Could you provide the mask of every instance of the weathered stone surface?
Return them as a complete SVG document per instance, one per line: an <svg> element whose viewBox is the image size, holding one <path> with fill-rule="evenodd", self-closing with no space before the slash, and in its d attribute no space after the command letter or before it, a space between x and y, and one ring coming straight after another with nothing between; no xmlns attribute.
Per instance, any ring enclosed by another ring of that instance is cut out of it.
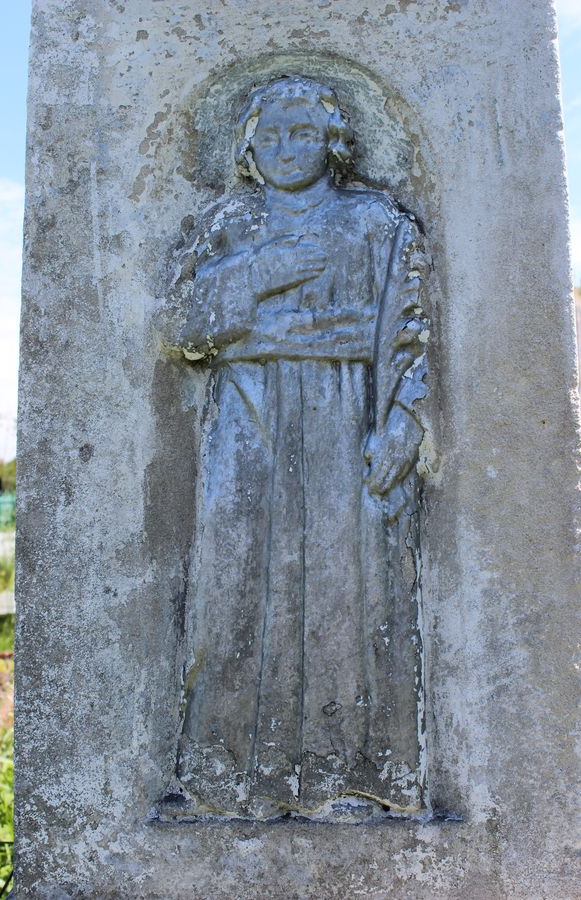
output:
<svg viewBox="0 0 581 900"><path fill-rule="evenodd" d="M17 726L17 896L74 897L548 897L579 897L579 757L578 692L579 572L575 349L566 247L565 194L553 11L545 0L521 10L500 0L448 3L210 3L199 9L167 0L95 3L37 1L33 17L20 417ZM148 819L173 773L179 713L180 641L186 609L187 565L199 504L200 381L184 378L184 362L165 349L154 324L164 303L181 218L198 218L233 188L231 123L251 87L283 74L307 76L334 87L351 116L359 150L358 173L367 185L385 189L426 228L434 268L428 284L435 328L430 364L433 391L428 399L422 556L428 799L433 821L388 821L374 827L291 821L162 823Z"/></svg>

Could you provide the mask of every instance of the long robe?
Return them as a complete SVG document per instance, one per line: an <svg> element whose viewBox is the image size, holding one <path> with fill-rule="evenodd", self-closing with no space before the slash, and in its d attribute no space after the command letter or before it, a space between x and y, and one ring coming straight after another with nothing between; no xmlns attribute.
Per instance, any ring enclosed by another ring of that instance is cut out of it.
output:
<svg viewBox="0 0 581 900"><path fill-rule="evenodd" d="M176 770L190 810L260 818L291 811L310 815L356 798L392 808L419 809L423 801L419 738L421 675L417 596L418 562L417 484L413 471L404 481L402 510L391 516L387 500L370 495L365 483L364 446L375 421L380 385L391 383L392 399L409 409L424 395L423 368L411 353L397 369L397 350L388 343L421 309L395 299L389 289L390 258L397 228L411 224L381 192L332 189L321 201L292 213L266 210L258 199L219 215L199 247L196 269L185 288L190 306L186 355L211 368L211 397L203 427L197 525L191 560L185 640L188 654L185 709ZM287 235L319 245L327 255L326 268L316 279L258 301L252 294L252 248Z"/></svg>

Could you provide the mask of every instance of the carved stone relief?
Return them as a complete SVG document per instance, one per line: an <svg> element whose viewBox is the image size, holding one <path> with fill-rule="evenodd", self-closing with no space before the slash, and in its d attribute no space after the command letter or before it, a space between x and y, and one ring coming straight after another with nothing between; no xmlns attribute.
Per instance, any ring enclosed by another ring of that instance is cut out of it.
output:
<svg viewBox="0 0 581 900"><path fill-rule="evenodd" d="M417 617L420 575L418 450L424 433L420 402L425 395L427 324L422 288L426 267L418 225L384 192L350 184L354 143L348 120L331 88L293 75L253 90L236 125L236 165L245 182L179 248L179 274L172 288L174 303L184 311L179 343L185 358L208 374L208 398L202 424L196 533L192 548L185 633L184 702L175 778L159 808L161 817L189 819L205 814L263 819L287 814L362 822L378 816L419 812L423 805L421 636Z"/></svg>

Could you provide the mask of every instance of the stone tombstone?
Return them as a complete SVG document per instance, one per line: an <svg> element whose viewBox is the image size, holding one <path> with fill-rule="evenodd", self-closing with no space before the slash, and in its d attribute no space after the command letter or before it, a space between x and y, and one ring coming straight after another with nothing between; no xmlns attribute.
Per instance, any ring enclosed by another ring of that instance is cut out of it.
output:
<svg viewBox="0 0 581 900"><path fill-rule="evenodd" d="M19 450L16 792L16 896L61 898L443 897L581 897L579 814L579 562L578 405L554 12L548 0L520 9L499 0L440 3L232 2L36 0L31 53Z"/></svg>

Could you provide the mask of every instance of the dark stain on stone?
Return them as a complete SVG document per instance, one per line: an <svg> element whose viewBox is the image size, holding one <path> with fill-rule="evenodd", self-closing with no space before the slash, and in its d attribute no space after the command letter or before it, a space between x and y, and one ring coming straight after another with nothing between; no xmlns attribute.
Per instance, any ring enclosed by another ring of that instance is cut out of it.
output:
<svg viewBox="0 0 581 900"><path fill-rule="evenodd" d="M146 503L144 532L153 558L171 569L171 560L178 562L180 571L187 556L192 530L196 476L194 448L184 453L184 440L192 444L193 412L183 412L179 402L182 371L169 360L161 359L156 363L153 390L153 403L155 410L159 441L157 452L145 471L145 489Z"/></svg>
<svg viewBox="0 0 581 900"><path fill-rule="evenodd" d="M152 121L146 130L146 136L140 144L139 151L143 156L147 155L151 147L159 141L160 136L158 131L159 127L167 118L171 109L171 104L166 103L163 110L156 112Z"/></svg>
<svg viewBox="0 0 581 900"><path fill-rule="evenodd" d="M147 40L149 36L148 31L143 29L141 29L137 31L136 37L136 41Z"/></svg>
<svg viewBox="0 0 581 900"><path fill-rule="evenodd" d="M323 707L323 712L325 715L330 717L334 715L342 709L342 704L338 703L335 701L331 701Z"/></svg>
<svg viewBox="0 0 581 900"><path fill-rule="evenodd" d="M38 120L40 128L44 131L50 130L52 126L53 120L53 115L52 108L47 106L46 109L39 113L39 118Z"/></svg>
<svg viewBox="0 0 581 900"><path fill-rule="evenodd" d="M89 443L84 443L79 449L79 457L82 462L87 462L91 459L94 454L94 446Z"/></svg>

